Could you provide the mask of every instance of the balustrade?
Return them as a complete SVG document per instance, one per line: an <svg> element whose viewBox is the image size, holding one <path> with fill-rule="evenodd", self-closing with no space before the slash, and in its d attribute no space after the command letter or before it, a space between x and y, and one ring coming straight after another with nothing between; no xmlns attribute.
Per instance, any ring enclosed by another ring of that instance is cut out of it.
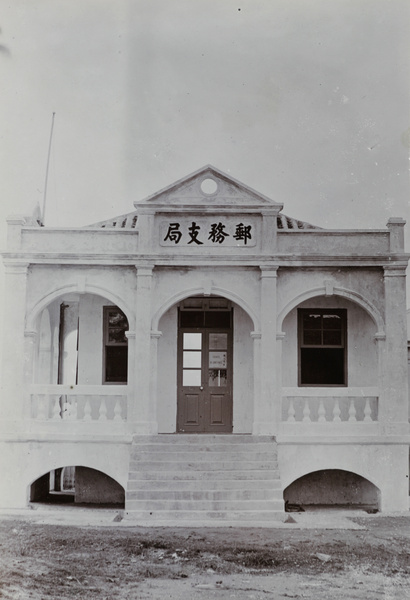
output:
<svg viewBox="0 0 410 600"><path fill-rule="evenodd" d="M38 421L81 421L85 422L98 421L108 421L123 422L127 420L127 401L126 386L78 386L56 385L33 385L31 389L31 419Z"/></svg>
<svg viewBox="0 0 410 600"><path fill-rule="evenodd" d="M338 423L342 422L355 423L369 423L378 421L378 395L357 396L349 395L338 395L320 396L311 394L313 395L289 395L283 396L282 403L282 422L293 423L299 422L306 423Z"/></svg>

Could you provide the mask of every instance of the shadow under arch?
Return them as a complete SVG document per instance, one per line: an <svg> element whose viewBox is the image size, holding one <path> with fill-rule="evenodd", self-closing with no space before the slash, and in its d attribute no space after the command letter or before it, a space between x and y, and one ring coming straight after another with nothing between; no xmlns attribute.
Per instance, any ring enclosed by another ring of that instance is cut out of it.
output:
<svg viewBox="0 0 410 600"><path fill-rule="evenodd" d="M65 465L44 473L29 484L29 492L28 497L30 502L53 504L69 503L82 505L87 504L95 506L105 506L109 505L125 507L125 489L117 480L101 470L80 465L72 466ZM68 476L63 475L68 470ZM67 485L67 478L70 483Z"/></svg>
<svg viewBox="0 0 410 600"><path fill-rule="evenodd" d="M81 295L92 294L104 298L108 300L120 308L127 318L129 324L130 330L134 329L135 325L134 313L131 309L121 297L104 287L86 284L83 289L76 283L72 283L57 288L43 296L31 309L27 314L26 319L26 330L35 332L37 320L43 310L48 307L51 303L59 298L64 298L64 295L73 293Z"/></svg>
<svg viewBox="0 0 410 600"><path fill-rule="evenodd" d="M333 287L333 295L345 298L353 302L358 305L366 311L372 319L377 329L376 335L380 337L384 335L384 321L381 314L376 307L360 294L347 288ZM326 286L315 288L307 290L296 296L282 309L278 316L277 322L278 328L278 332L282 332L284 319L291 311L305 301L315 297L326 295Z"/></svg>
<svg viewBox="0 0 410 600"><path fill-rule="evenodd" d="M152 330L157 332L160 320L165 313L173 306L183 300L192 296L197 296L201 295L206 296L215 295L220 296L232 301L242 308L252 321L254 331L260 331L260 323L256 314L250 306L238 295L223 288L217 287L213 287L210 291L199 287L182 290L172 296L160 306L154 314L152 320Z"/></svg>
<svg viewBox="0 0 410 600"><path fill-rule="evenodd" d="M288 510L294 507L331 507L380 509L380 489L369 479L357 473L342 469L331 468L314 471L303 475L297 478L285 488L283 493L285 504Z"/></svg>

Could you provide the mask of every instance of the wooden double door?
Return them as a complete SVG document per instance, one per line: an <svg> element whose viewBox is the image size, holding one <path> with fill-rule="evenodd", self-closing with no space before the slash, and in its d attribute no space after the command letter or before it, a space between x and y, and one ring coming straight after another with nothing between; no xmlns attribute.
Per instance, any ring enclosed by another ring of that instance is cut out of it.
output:
<svg viewBox="0 0 410 600"><path fill-rule="evenodd" d="M177 430L181 433L232 433L232 310L209 309L211 302L205 303L205 310L202 302L201 310L180 310L179 317L178 350L178 395Z"/></svg>

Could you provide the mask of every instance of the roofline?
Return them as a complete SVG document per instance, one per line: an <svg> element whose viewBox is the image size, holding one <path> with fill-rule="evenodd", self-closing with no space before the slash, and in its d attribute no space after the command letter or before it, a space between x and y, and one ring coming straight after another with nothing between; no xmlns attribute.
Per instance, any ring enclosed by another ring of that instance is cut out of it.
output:
<svg viewBox="0 0 410 600"><path fill-rule="evenodd" d="M279 206L283 209L283 203L276 202L270 198L222 171L210 164L208 164L203 167L178 180L156 192L139 201L135 201L133 205L137 207L140 203L147 202L171 190L175 187L190 180L207 171L213 171L215 175L217 175L226 181L233 183L244 189L250 193L264 200L274 206Z"/></svg>

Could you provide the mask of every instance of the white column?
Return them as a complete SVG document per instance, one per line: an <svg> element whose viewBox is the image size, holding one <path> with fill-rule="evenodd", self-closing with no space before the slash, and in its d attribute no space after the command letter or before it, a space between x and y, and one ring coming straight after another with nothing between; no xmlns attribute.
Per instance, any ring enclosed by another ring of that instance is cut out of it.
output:
<svg viewBox="0 0 410 600"><path fill-rule="evenodd" d="M163 333L159 331L151 331L151 360L150 383L150 408L149 419L156 434L158 431L157 400L158 365L158 342Z"/></svg>
<svg viewBox="0 0 410 600"><path fill-rule="evenodd" d="M25 354L27 350L24 333L25 323L28 263L5 262L4 286L5 291L3 319L4 320L2 358L2 384L0 396L1 407L0 412L3 423L7 421L20 422L24 417L24 411L27 401L25 397L26 389L25 367L27 361Z"/></svg>
<svg viewBox="0 0 410 600"><path fill-rule="evenodd" d="M127 387L127 423L129 432L132 433L134 424L137 419L136 389L135 372L135 352L136 336L135 331L126 331L125 335L128 341Z"/></svg>
<svg viewBox="0 0 410 600"><path fill-rule="evenodd" d="M157 423L153 416L150 391L151 385L151 313L153 269L152 265L137 265L136 309L135 346L135 360L134 364L135 372L135 377L134 381L135 387L134 393L133 426L135 433L148 434L157 432Z"/></svg>
<svg viewBox="0 0 410 600"><path fill-rule="evenodd" d="M385 341L379 341L381 357L380 366L381 371L380 382L379 421L384 424L386 434L405 434L408 430L408 384L407 361L407 335L406 312L405 266L392 265L384 268L385 308L385 329L386 336Z"/></svg>
<svg viewBox="0 0 410 600"><path fill-rule="evenodd" d="M276 337L277 303L276 293L277 281L277 266L261 266L261 314L260 367L260 385L259 396L255 396L254 403L254 412L253 435L274 435L278 432L276 418L277 412L276 407L278 400L278 393L276 387L276 350L277 346ZM255 370L255 377L259 376Z"/></svg>

